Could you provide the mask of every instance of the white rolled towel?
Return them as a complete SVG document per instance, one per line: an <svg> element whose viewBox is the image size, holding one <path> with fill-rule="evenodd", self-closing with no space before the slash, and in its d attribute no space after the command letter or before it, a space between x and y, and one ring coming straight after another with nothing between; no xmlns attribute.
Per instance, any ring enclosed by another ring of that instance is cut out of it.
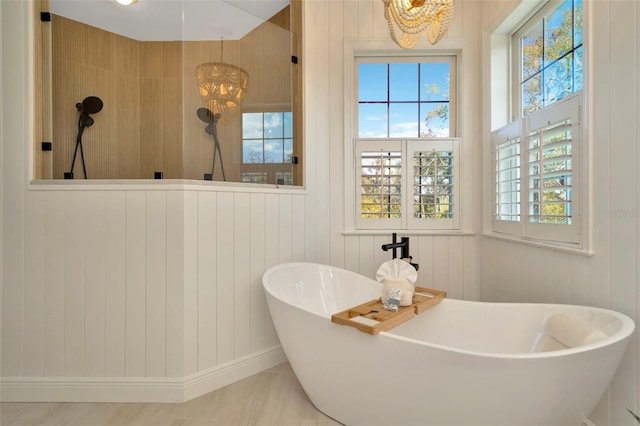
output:
<svg viewBox="0 0 640 426"><path fill-rule="evenodd" d="M400 306L407 306L411 305L415 289L415 284L417 280L417 270L409 263L400 259L393 259L393 260L385 262L380 266L376 274L376 279L383 284L383 289L381 299L385 304L389 289L394 288L402 289L400 302Z"/></svg>
<svg viewBox="0 0 640 426"><path fill-rule="evenodd" d="M606 339L608 335L584 319L573 315L563 314L554 314L547 318L546 325L546 331L552 337L568 347L573 348L597 342Z"/></svg>
<svg viewBox="0 0 640 426"><path fill-rule="evenodd" d="M389 290L394 289L400 289L401 291L400 296L401 294L399 306L410 306L412 303L413 295L415 291L415 284L406 279L402 280L384 279L383 284L382 300L383 304L387 303L387 298L389 294Z"/></svg>

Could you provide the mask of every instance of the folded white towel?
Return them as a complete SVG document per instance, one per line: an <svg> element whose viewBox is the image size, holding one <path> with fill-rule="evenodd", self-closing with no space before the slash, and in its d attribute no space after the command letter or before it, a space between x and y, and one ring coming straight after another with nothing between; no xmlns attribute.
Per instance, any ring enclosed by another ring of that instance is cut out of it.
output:
<svg viewBox="0 0 640 426"><path fill-rule="evenodd" d="M414 284L417 280L417 271L411 264L403 260L397 258L383 263L379 268L376 274L377 281L381 282L385 279L405 279Z"/></svg>
<svg viewBox="0 0 640 426"><path fill-rule="evenodd" d="M573 315L563 314L554 314L547 318L546 323L546 333L569 348L573 348L597 342L606 339L608 335L584 319Z"/></svg>
<svg viewBox="0 0 640 426"><path fill-rule="evenodd" d="M407 306L411 305L415 289L415 283L417 279L417 272L415 268L406 261L399 259L393 259L393 260L385 262L380 266L376 274L376 279L383 284L383 289L381 298L383 303L386 303L386 298L388 297L389 289L401 289L401 293L400 306Z"/></svg>
<svg viewBox="0 0 640 426"><path fill-rule="evenodd" d="M415 291L415 285L408 280L400 280L384 279L383 282L382 300L383 304L387 304L387 299L389 295L389 290L394 289L400 289L400 306L410 306L412 303L413 295Z"/></svg>

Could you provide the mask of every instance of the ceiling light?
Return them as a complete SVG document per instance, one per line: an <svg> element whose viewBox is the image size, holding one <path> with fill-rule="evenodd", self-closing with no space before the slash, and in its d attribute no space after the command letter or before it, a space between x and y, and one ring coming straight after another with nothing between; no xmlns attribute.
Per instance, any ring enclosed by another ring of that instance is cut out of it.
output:
<svg viewBox="0 0 640 426"><path fill-rule="evenodd" d="M387 19L391 38L401 47L407 49L414 47L418 41L421 32L425 31L430 44L434 44L442 38L447 32L453 12L455 0L382 0L385 5L385 18ZM398 37L396 33L396 26L402 36Z"/></svg>
<svg viewBox="0 0 640 426"><path fill-rule="evenodd" d="M125 5L129 5L133 4L137 2L137 0L115 0L120 4Z"/></svg>
<svg viewBox="0 0 640 426"><path fill-rule="evenodd" d="M222 123L226 124L231 122L238 111L247 92L249 75L244 69L223 62L223 39L221 42L221 49L220 62L209 62L198 65L195 70L197 86L204 106L215 115L219 114Z"/></svg>

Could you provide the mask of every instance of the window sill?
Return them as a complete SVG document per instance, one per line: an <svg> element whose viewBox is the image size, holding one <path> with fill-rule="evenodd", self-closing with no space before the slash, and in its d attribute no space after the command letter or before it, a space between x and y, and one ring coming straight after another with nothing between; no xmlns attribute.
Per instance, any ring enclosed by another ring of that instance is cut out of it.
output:
<svg viewBox="0 0 640 426"><path fill-rule="evenodd" d="M560 243L553 243L534 240L497 233L483 233L482 236L494 239L530 246L552 250L572 254L590 257L596 254L593 251L578 247L571 246Z"/></svg>
<svg viewBox="0 0 640 426"><path fill-rule="evenodd" d="M404 236L474 236L477 234L473 232L466 232L458 230L415 230L392 229L388 230L346 230L342 232L342 236L368 236L389 235L393 233Z"/></svg>

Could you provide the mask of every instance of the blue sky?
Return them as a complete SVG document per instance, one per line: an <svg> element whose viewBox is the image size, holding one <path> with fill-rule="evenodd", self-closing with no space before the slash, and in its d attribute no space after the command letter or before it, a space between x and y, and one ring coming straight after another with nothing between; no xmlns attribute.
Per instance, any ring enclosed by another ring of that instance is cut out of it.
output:
<svg viewBox="0 0 640 426"><path fill-rule="evenodd" d="M445 62L418 63L372 64L359 63L359 137L373 138L378 137L418 137L420 132L426 132L425 118L429 111L439 106L446 105L449 98L449 72L450 64ZM432 131L440 136L448 136L449 119L445 120L435 120L431 122Z"/></svg>
<svg viewBox="0 0 640 426"><path fill-rule="evenodd" d="M273 113L244 113L242 118L243 122L243 163L259 163L263 161L266 163L280 163L288 161L288 157L292 152L292 112L275 112Z"/></svg>

